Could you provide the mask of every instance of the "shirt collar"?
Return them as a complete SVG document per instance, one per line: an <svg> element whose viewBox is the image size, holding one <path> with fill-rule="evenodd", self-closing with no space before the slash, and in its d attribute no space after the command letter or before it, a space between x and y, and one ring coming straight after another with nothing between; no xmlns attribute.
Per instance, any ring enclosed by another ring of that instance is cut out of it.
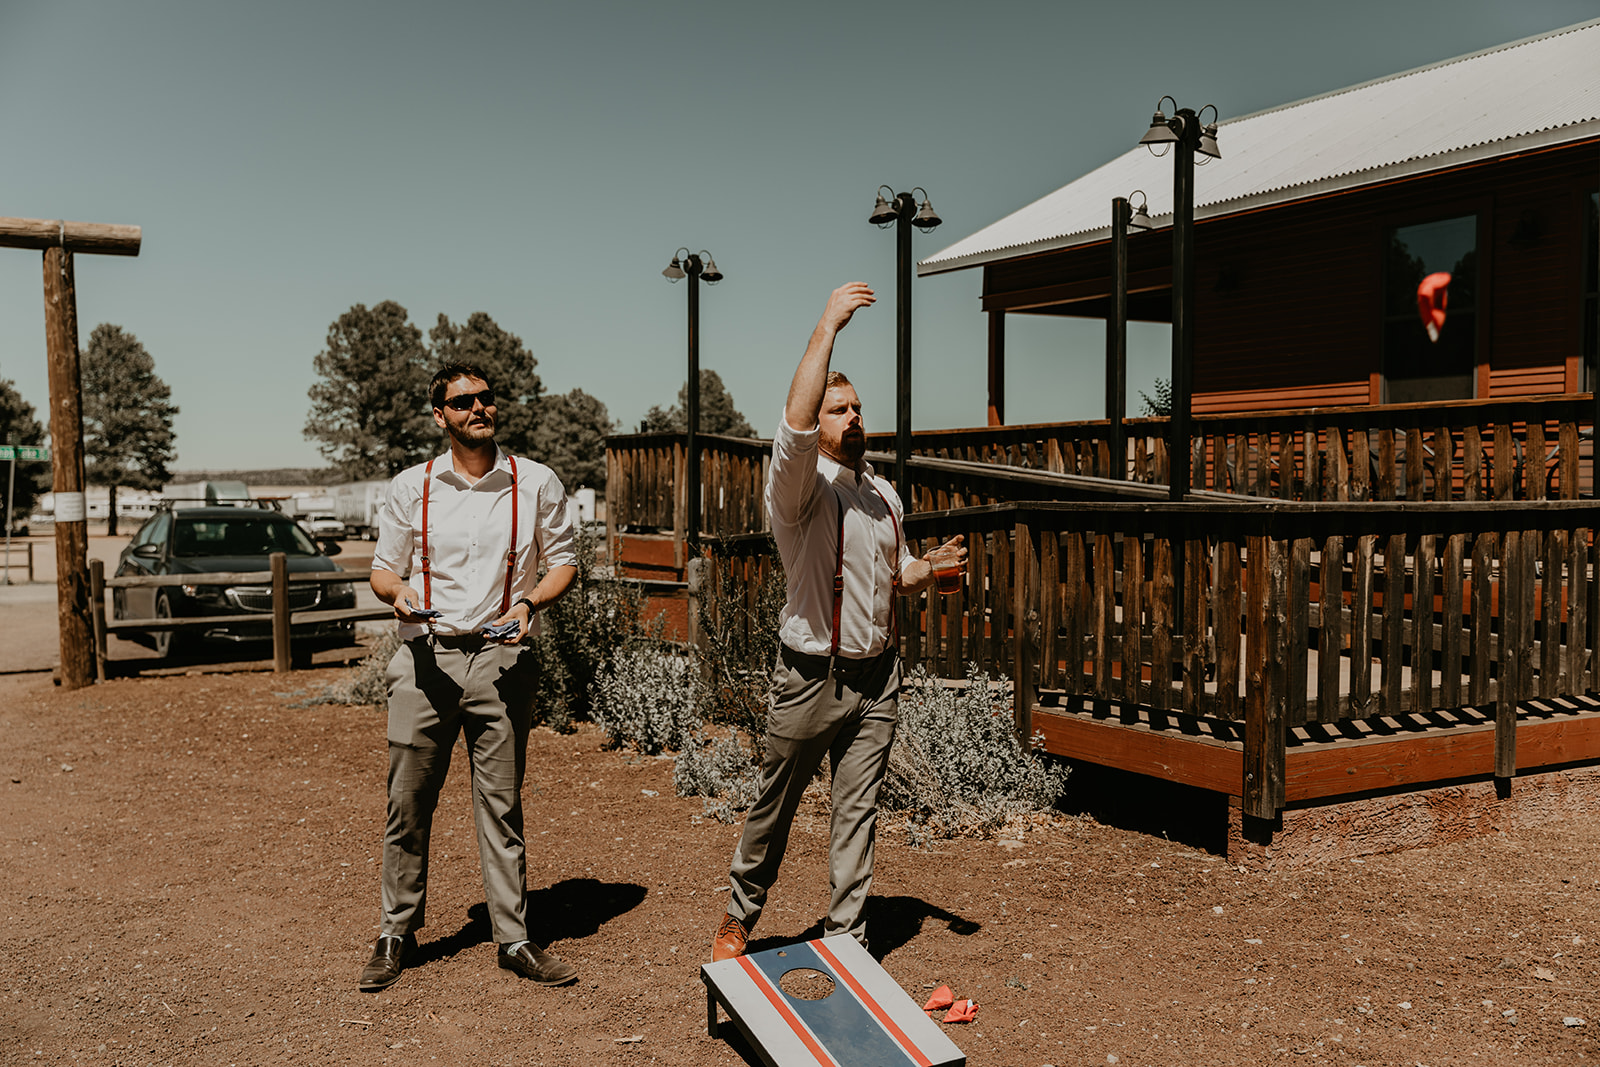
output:
<svg viewBox="0 0 1600 1067"><path fill-rule="evenodd" d="M827 478L830 483L837 482L843 477L855 473L819 450L817 461L819 471ZM864 482L869 484L875 475L875 471L870 462L863 459L860 470L860 477L855 479L858 486Z"/></svg>
<svg viewBox="0 0 1600 1067"><path fill-rule="evenodd" d="M448 475L455 481L463 485L467 484L464 478L455 472L452 453L448 451L435 458L432 470L432 478L443 479ZM485 477L488 477L498 471L505 471L509 478L511 471L508 454L496 443L496 460Z"/></svg>

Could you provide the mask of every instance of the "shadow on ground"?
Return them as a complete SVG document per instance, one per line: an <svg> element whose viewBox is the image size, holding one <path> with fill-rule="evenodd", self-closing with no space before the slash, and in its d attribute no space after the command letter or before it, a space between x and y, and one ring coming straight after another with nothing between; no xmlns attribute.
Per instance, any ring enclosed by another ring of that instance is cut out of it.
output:
<svg viewBox="0 0 1600 1067"><path fill-rule="evenodd" d="M525 894L530 939L544 946L563 940L584 938L594 934L606 923L638 906L645 898L647 891L643 886L631 883L608 883L590 878L566 880ZM418 966L454 956L477 945L494 941L486 904L477 902L468 909L466 923L454 932L419 945L414 966Z"/></svg>
<svg viewBox="0 0 1600 1067"><path fill-rule="evenodd" d="M1156 836L1217 855L1226 855L1228 827L1227 797L1221 794L1144 775L1070 760L1071 770L1064 794L1055 806L1065 813L1087 816L1104 825Z"/></svg>
<svg viewBox="0 0 1600 1067"><path fill-rule="evenodd" d="M870 954L876 959L881 960L916 937L929 919L945 923L950 931L962 936L968 936L981 930L981 925L914 896L873 897L868 898L866 916ZM818 920L797 934L790 936L771 936L752 939L746 950L751 953L824 937L823 921Z"/></svg>

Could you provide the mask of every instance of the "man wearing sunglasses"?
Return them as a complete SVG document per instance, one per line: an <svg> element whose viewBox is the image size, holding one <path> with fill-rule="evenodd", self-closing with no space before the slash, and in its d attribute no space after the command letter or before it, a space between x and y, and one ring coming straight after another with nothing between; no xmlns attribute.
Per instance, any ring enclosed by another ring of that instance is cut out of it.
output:
<svg viewBox="0 0 1600 1067"><path fill-rule="evenodd" d="M391 482L381 513L370 582L375 595L394 607L402 643L388 666L388 811L383 850L381 932L358 982L363 991L378 991L394 983L416 950L415 933L424 925L430 826L457 735L463 733L472 767L473 805L485 893L500 966L544 986L574 981L577 971L529 939L525 902L526 860L521 792L537 665L527 638L536 631L538 611L564 595L577 571L565 491L550 467L500 451L495 441L497 402L489 375L478 367L456 363L440 369L431 382L432 415L448 440L448 452L404 471Z"/></svg>

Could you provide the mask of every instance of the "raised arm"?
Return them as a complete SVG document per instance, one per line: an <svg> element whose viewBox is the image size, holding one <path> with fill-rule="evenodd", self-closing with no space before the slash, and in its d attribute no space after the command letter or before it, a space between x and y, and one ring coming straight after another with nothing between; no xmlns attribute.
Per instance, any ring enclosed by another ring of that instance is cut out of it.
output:
<svg viewBox="0 0 1600 1067"><path fill-rule="evenodd" d="M807 432L818 425L818 413L823 399L835 337L849 322L856 311L875 302L875 293L863 282L852 282L838 288L831 293L822 316L814 330L791 384L785 407L785 419L792 429Z"/></svg>

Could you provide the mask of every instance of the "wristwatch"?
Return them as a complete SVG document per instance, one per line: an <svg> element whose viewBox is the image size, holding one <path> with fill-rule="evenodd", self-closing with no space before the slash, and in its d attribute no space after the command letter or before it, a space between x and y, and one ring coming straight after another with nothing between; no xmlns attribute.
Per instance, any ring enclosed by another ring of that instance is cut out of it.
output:
<svg viewBox="0 0 1600 1067"><path fill-rule="evenodd" d="M529 598L523 597L513 603L513 607L523 604L527 604L530 621L535 614L534 604Z"/></svg>

